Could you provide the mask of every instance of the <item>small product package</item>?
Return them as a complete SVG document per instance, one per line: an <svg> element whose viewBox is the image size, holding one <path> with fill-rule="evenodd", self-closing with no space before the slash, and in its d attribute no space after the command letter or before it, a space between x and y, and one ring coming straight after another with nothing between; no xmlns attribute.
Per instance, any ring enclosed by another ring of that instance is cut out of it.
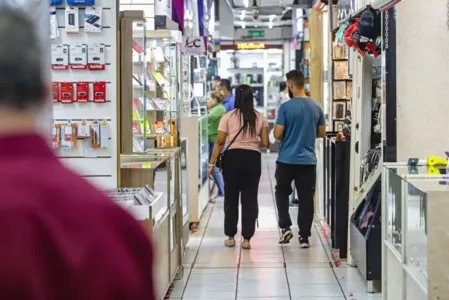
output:
<svg viewBox="0 0 449 300"><path fill-rule="evenodd" d="M86 70L87 68L87 45L74 45L70 46L70 53L69 57L70 65L70 69L75 70Z"/></svg>
<svg viewBox="0 0 449 300"><path fill-rule="evenodd" d="M102 9L101 7L97 7L89 6L90 7L86 7L85 14L85 23L84 28L85 32L92 33L98 33L102 32Z"/></svg>
<svg viewBox="0 0 449 300"><path fill-rule="evenodd" d="M67 33L79 33L79 8L77 7L67 6L65 9L65 28Z"/></svg>
<svg viewBox="0 0 449 300"><path fill-rule="evenodd" d="M88 48L88 69L92 71L103 70L105 70L105 64L106 66L105 59L105 47L104 43L99 45L95 45Z"/></svg>
<svg viewBox="0 0 449 300"><path fill-rule="evenodd" d="M68 70L69 68L69 46L67 45L51 45L51 58L52 70Z"/></svg>
<svg viewBox="0 0 449 300"><path fill-rule="evenodd" d="M94 82L93 85L93 102L96 103L105 103L106 101L106 82L102 81L98 82Z"/></svg>
<svg viewBox="0 0 449 300"><path fill-rule="evenodd" d="M60 102L63 103L73 103L74 98L73 83L71 82L61 82L60 85Z"/></svg>
<svg viewBox="0 0 449 300"><path fill-rule="evenodd" d="M60 102L60 95L59 86L59 82L52 82L52 92L53 102Z"/></svg>
<svg viewBox="0 0 449 300"><path fill-rule="evenodd" d="M76 101L79 102L84 103L89 102L89 83L87 82L77 82L76 85Z"/></svg>

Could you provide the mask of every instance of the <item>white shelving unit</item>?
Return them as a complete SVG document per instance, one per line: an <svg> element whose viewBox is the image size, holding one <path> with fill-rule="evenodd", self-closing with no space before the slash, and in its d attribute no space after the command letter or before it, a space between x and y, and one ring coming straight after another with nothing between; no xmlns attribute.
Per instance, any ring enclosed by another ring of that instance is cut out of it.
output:
<svg viewBox="0 0 449 300"><path fill-rule="evenodd" d="M68 122L79 123L85 119L89 125L95 120L107 122L109 140L107 148L92 148L92 138L78 138L76 148L70 149L57 149L58 156L65 164L100 188L105 189L116 188L118 171L117 140L117 56L116 48L117 44L117 4L115 0L95 0L95 8L102 7L102 30L98 33L84 32L84 21L86 6L77 6L79 10L79 33L67 33L65 26L65 5L56 6L56 15L60 36L50 41L52 45L84 45L91 46L104 44L105 48L105 70L92 71L88 70L52 70L52 82L73 82L74 90L76 82L89 82L89 96L88 103L79 103L75 102L65 104L58 102L53 103L53 118L55 123L64 123ZM106 103L93 103L93 82L106 82Z"/></svg>

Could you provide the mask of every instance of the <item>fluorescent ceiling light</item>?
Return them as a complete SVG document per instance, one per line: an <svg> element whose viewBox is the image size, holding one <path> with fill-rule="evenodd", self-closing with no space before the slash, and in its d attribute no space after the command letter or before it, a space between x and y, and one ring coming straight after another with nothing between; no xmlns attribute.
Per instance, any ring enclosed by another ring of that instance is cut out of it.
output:
<svg viewBox="0 0 449 300"><path fill-rule="evenodd" d="M244 5L247 9L249 6L249 0L244 0Z"/></svg>
<svg viewBox="0 0 449 300"><path fill-rule="evenodd" d="M277 16L273 14L271 15L270 15L269 19L271 23L276 17Z"/></svg>
<svg viewBox="0 0 449 300"><path fill-rule="evenodd" d="M245 17L246 13L246 10L242 10L240 16L240 20L243 21Z"/></svg>
<svg viewBox="0 0 449 300"><path fill-rule="evenodd" d="M242 29L245 29L246 27L246 23L244 22L243 21L241 25Z"/></svg>
<svg viewBox="0 0 449 300"><path fill-rule="evenodd" d="M272 29L273 27L273 23L271 20L268 24L269 29Z"/></svg>

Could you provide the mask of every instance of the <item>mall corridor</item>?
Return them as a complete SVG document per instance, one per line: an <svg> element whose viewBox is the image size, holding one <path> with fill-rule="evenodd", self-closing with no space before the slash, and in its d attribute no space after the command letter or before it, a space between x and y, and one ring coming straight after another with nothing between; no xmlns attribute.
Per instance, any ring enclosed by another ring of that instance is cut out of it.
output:
<svg viewBox="0 0 449 300"><path fill-rule="evenodd" d="M232 249L223 247L224 238L223 234L223 203L212 204L205 212L199 230L191 236L185 261L183 278L176 282L169 299L200 300L262 299L283 300L293 299L298 300L326 299L333 300L354 300L381 299L380 294L365 294L365 284L356 269L347 267L344 261L339 268L333 267L326 250L326 246L320 237L319 229L315 228L310 249L300 249L296 236L289 245L279 246L278 241L279 237L274 200L274 177L275 163L274 156L265 154L263 161L263 171L259 191L259 203L260 209L259 226L250 251L242 250L239 246ZM294 218L298 208L292 208L291 211ZM298 228L293 228L295 235Z"/></svg>

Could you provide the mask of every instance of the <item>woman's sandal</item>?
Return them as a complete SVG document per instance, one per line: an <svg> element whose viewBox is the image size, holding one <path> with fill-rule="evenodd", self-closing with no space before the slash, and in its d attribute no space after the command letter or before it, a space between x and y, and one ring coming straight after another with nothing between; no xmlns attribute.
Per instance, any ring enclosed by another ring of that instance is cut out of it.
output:
<svg viewBox="0 0 449 300"><path fill-rule="evenodd" d="M236 243L235 239L233 237L229 237L225 242L224 245L227 247L235 247Z"/></svg>

